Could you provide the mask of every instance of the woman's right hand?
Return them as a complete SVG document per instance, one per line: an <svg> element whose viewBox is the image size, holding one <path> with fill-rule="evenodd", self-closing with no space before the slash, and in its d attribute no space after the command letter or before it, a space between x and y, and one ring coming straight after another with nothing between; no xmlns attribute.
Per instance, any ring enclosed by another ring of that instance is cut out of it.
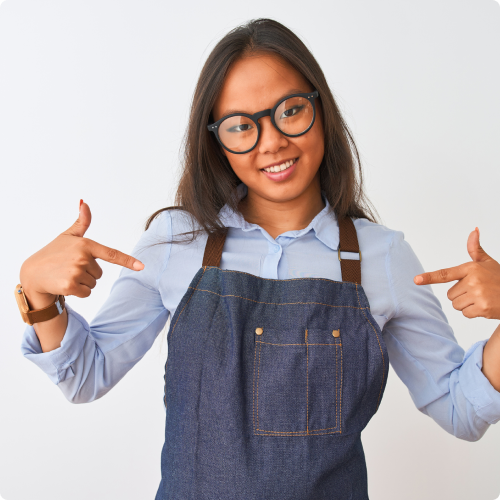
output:
<svg viewBox="0 0 500 500"><path fill-rule="evenodd" d="M45 307L54 301L56 295L74 295L81 298L89 296L103 272L96 260L98 258L137 271L141 270L145 267L140 261L131 256L114 249L105 246L83 236L91 223L91 213L88 205L80 200L80 216L73 225L40 250L31 256L23 263L20 273L20 280L31 309L37 309Z"/></svg>

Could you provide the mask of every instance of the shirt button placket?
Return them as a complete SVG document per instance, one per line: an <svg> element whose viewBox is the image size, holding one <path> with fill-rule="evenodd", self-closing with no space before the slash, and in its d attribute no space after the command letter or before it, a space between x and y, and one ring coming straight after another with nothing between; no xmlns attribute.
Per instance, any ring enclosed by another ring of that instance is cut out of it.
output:
<svg viewBox="0 0 500 500"><path fill-rule="evenodd" d="M268 247L268 254L265 256L262 267L262 277L269 279L278 279L278 266L282 253L282 249L280 245L276 243L269 242Z"/></svg>

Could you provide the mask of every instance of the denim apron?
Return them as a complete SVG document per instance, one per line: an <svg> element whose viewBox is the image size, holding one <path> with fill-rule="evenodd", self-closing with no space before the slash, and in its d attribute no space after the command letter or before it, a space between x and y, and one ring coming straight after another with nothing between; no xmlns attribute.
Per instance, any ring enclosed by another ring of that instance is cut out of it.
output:
<svg viewBox="0 0 500 500"><path fill-rule="evenodd" d="M243 272L219 269L226 232L208 237L202 266L193 278L172 319L168 335L168 358L165 369L166 430L161 459L161 481L155 500L368 500L366 464L360 434L379 407L386 384L389 366L386 347L361 284L361 260L341 260L342 282L322 278L266 279ZM356 230L351 219L347 217L339 221L339 252L359 252Z"/></svg>

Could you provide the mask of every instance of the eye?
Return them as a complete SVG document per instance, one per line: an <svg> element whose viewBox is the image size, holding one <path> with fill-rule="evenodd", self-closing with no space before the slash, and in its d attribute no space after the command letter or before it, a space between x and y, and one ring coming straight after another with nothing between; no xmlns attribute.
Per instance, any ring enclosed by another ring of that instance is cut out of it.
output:
<svg viewBox="0 0 500 500"><path fill-rule="evenodd" d="M304 107L303 105L297 105L299 106L294 106L284 111L280 117L280 119L287 118L291 117L298 114Z"/></svg>
<svg viewBox="0 0 500 500"><path fill-rule="evenodd" d="M241 124L233 126L225 130L228 132L231 133L247 132L253 128L250 124L244 123L245 124Z"/></svg>

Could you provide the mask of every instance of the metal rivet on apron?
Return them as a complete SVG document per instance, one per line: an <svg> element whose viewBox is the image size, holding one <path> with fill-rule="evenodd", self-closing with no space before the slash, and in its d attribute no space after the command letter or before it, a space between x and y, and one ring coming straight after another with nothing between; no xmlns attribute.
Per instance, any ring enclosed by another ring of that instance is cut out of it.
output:
<svg viewBox="0 0 500 500"><path fill-rule="evenodd" d="M262 335L263 333L263 328L258 327L257 329L256 327L255 333L258 335Z"/></svg>
<svg viewBox="0 0 500 500"><path fill-rule="evenodd" d="M340 335L340 330L333 330L332 334L334 338L335 337L339 337Z"/></svg>

